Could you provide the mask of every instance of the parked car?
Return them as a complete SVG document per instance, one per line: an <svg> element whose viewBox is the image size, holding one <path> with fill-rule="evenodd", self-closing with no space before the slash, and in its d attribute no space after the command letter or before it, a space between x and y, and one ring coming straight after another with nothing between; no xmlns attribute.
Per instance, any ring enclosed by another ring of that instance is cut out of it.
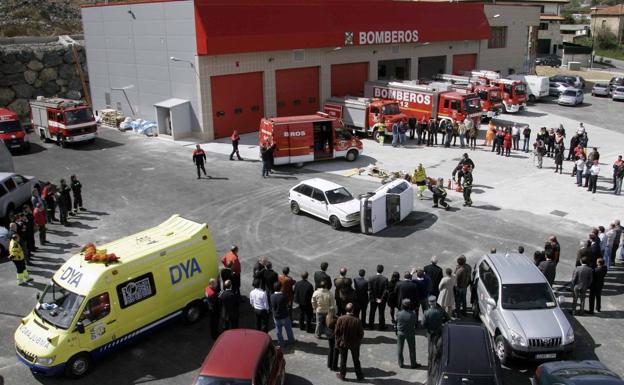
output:
<svg viewBox="0 0 624 385"><path fill-rule="evenodd" d="M618 86L613 89L611 93L612 100L624 100L624 86Z"/></svg>
<svg viewBox="0 0 624 385"><path fill-rule="evenodd" d="M0 172L0 218L10 217L8 216L24 204L30 201L31 194L34 187L39 187L39 182L37 178L30 176L24 176L12 173Z"/></svg>
<svg viewBox="0 0 624 385"><path fill-rule="evenodd" d="M583 89L585 86L585 79L579 76L565 75L556 75L549 78L551 82L560 82L568 84L574 86L572 87Z"/></svg>
<svg viewBox="0 0 624 385"><path fill-rule="evenodd" d="M593 87L592 86L592 90L591 94L594 96L609 96L610 92L610 89L609 84L605 83L595 83Z"/></svg>
<svg viewBox="0 0 624 385"><path fill-rule="evenodd" d="M2 257L9 254L8 253L10 240L9 237L9 233L8 229L3 226L0 226L0 257Z"/></svg>
<svg viewBox="0 0 624 385"><path fill-rule="evenodd" d="M473 285L476 289L476 299L475 314L481 319L495 341L495 351L502 364L507 363L512 356L533 360L550 360L570 354L574 347L574 331L554 296L552 289L545 277L532 261L524 255L515 253L483 255L475 266L473 277Z"/></svg>
<svg viewBox="0 0 624 385"><path fill-rule="evenodd" d="M562 60L555 56L550 56L546 57L538 58L535 63L536 65L547 66L556 67L560 67L562 64Z"/></svg>
<svg viewBox="0 0 624 385"><path fill-rule="evenodd" d="M284 383L285 375L285 360L282 352L279 347L274 346L270 336L264 332L247 329L232 329L222 333L214 344L203 363L193 383L195 385L249 385L254 384L277 385Z"/></svg>
<svg viewBox="0 0 624 385"><path fill-rule="evenodd" d="M332 182L318 178L314 178L303 181L292 188L289 192L289 202L292 213L297 215L302 211L330 222L332 228L337 229L355 226L360 223L360 203L359 199L355 199L348 190L341 186Z"/></svg>
<svg viewBox="0 0 624 385"><path fill-rule="evenodd" d="M613 91L613 89L619 86L624 86L624 77L614 77L609 81L609 85L610 91Z"/></svg>
<svg viewBox="0 0 624 385"><path fill-rule="evenodd" d="M579 89L573 88L568 88L559 95L558 101L557 101L559 105L566 105L575 106L583 103L584 98L583 91Z"/></svg>
<svg viewBox="0 0 624 385"><path fill-rule="evenodd" d="M463 384L486 385L503 385L503 380L500 362L494 353L492 340L486 328L481 325L457 323L450 323L443 326L441 343L431 359L428 371L428 385L446 385ZM466 352L470 352L470 359L466 359Z"/></svg>
<svg viewBox="0 0 624 385"><path fill-rule="evenodd" d="M537 368L534 376L531 380L533 385L594 385L598 384L603 385L624 385L624 381L616 374L610 370L604 365L598 361L590 360L584 361L560 361L544 363Z"/></svg>
<svg viewBox="0 0 624 385"><path fill-rule="evenodd" d="M569 84L562 82L552 82L552 80L549 84L549 95L552 96L558 97L562 92L571 87Z"/></svg>

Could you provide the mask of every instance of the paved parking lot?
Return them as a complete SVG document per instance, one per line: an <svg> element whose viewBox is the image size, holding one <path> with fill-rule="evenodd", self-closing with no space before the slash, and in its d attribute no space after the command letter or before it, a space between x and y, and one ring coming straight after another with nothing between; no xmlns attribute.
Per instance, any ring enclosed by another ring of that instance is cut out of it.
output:
<svg viewBox="0 0 624 385"><path fill-rule="evenodd" d="M227 156L217 151L208 153L208 173L214 178L196 180L190 149L170 142L103 129L96 144L62 150L35 140L33 153L14 157L17 172L56 181L75 172L82 181L87 212L76 217L69 228L51 227L50 244L37 253L31 273L36 278L32 287L15 287L13 266L4 259L0 265L0 289L3 294L0 309L0 372L5 384L61 384L68 380L35 377L15 359L12 334L21 317L33 307L36 293L70 254L87 242L103 243L157 224L175 213L210 225L220 255L234 243L238 244L243 262L243 293L250 289L250 271L258 256L268 255L276 269L288 265L296 279L302 271L316 271L321 261L329 261L329 273L334 277L341 266L348 267L351 277L360 267L372 272L377 263L383 262L388 273L426 264L432 254L439 255L441 267L452 267L458 254L465 254L471 262L491 247L509 251L523 244L530 256L550 234L557 234L562 246L562 260L557 273L558 287L570 278L579 237L586 237L590 225L607 224L612 218L593 224L538 212L528 207L533 196L525 196L524 203L512 207L488 202L505 191L503 184L475 182L475 208L448 212L432 209L430 200L416 201L414 211L404 223L374 236L363 235L357 231L333 231L327 224L308 216L296 217L289 213L287 190L302 179L320 176L344 185L355 195L378 188L380 182L365 178L347 178L339 171L351 167L340 160L302 168L282 168L268 180L260 178L260 163L252 158L241 162L228 160ZM117 384L149 382L156 384L189 384L211 346L207 319L189 327L176 324L114 354L101 362L80 384ZM618 354L624 340L621 336L624 270L617 269L608 275L603 301L604 313L595 317L570 317L577 337L576 358L601 360L618 373L624 375L624 364ZM394 334L389 330L385 332L366 332L361 358L367 384L405 384L424 383L426 370L399 369L396 363ZM326 342L301 333L296 329L297 345L286 353L288 384L334 384L337 379L325 367ZM549 104L541 104L517 119L547 119L554 126L560 119L545 112L566 114L578 111L586 122L598 125L603 111L615 105L609 100L594 100L587 98L592 107L567 108ZM519 362L504 371L507 384L526 384L536 366ZM442 149L407 148L401 157L412 162L442 156ZM485 179L497 173L508 178L507 170L484 158L478 165ZM456 148L438 169L448 173L462 152ZM426 363L426 340L422 333L417 339L418 362ZM538 190L538 194L568 194L557 182L551 190ZM369 140L368 160L381 159L385 154L374 152ZM616 217L622 213L622 203L607 201L616 208L610 211ZM504 167L517 167L523 159L505 159ZM550 173L535 173L536 181L547 183ZM459 206L459 196L451 194L452 206ZM590 209L602 202L582 201ZM251 318L245 317L242 325L252 326ZM609 129L616 131L620 128L614 123ZM492 156L484 150L478 156Z"/></svg>

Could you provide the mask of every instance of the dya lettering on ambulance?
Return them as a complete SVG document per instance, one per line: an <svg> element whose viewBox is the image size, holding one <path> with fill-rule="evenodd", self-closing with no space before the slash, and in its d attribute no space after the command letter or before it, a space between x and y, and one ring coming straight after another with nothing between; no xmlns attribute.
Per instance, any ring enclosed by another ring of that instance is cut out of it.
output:
<svg viewBox="0 0 624 385"><path fill-rule="evenodd" d="M190 278L196 273L202 273L201 269L195 257L183 262L169 267L170 277L172 285L178 284L181 280Z"/></svg>
<svg viewBox="0 0 624 385"><path fill-rule="evenodd" d="M83 276L83 273L76 270L71 267L67 267L60 277L61 280L67 282L67 284L71 285L77 288L78 287Z"/></svg>

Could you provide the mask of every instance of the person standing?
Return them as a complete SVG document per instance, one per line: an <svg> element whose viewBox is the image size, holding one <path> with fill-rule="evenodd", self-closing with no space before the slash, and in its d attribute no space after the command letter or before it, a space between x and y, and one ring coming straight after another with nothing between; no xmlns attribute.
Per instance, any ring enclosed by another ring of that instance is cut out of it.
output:
<svg viewBox="0 0 624 385"><path fill-rule="evenodd" d="M428 306L427 299L430 294L431 284L431 279L425 275L423 268L416 268L412 277L412 281L416 286L416 300L417 301L413 302L417 318L418 319L419 312L422 307L423 315Z"/></svg>
<svg viewBox="0 0 624 385"><path fill-rule="evenodd" d="M33 215L35 224L37 227L39 234L39 239L40 245L44 245L46 242L46 216L45 209L42 203L37 203Z"/></svg>
<svg viewBox="0 0 624 385"><path fill-rule="evenodd" d="M539 262L538 268L542 273L550 285L553 286L555 281L557 264L553 259L553 255L550 253L546 255L546 260Z"/></svg>
<svg viewBox="0 0 624 385"><path fill-rule="evenodd" d="M453 277L453 270L450 268L445 268L445 275L442 279L439 284L439 297L437 298L437 302L448 314L452 314L454 306L456 302L454 296L455 279Z"/></svg>
<svg viewBox="0 0 624 385"><path fill-rule="evenodd" d="M197 170L197 179L201 178L200 174L200 170L203 172L204 176L207 176L204 164L206 160L206 156L205 153L199 144L196 144L196 148L193 152L192 158Z"/></svg>
<svg viewBox="0 0 624 385"><path fill-rule="evenodd" d="M330 277L326 272L328 267L329 266L327 262L322 262L320 265L320 270L315 272L314 274L315 290L319 288L320 286L320 282L323 281L326 283L325 287L329 290L331 290L332 286L332 281Z"/></svg>
<svg viewBox="0 0 624 385"><path fill-rule="evenodd" d="M421 199L423 199L423 193L427 188L427 178L426 171L422 164L423 163L419 163L418 168L414 172L412 176L412 183L416 184L417 188L416 187L417 195Z"/></svg>
<svg viewBox="0 0 624 385"><path fill-rule="evenodd" d="M24 252L20 244L20 238L18 234L14 234L11 236L11 240L9 244L9 258L14 264L16 268L17 274L17 284L21 285L28 282L33 281L33 280L29 275L28 271L26 267L25 256Z"/></svg>
<svg viewBox="0 0 624 385"><path fill-rule="evenodd" d="M383 146L385 141L386 129L385 123L384 123L380 121L380 122L375 125L377 128L377 136L378 134L377 140L380 145Z"/></svg>
<svg viewBox="0 0 624 385"><path fill-rule="evenodd" d="M465 139L466 137L467 129L466 125L464 121L463 121L459 123L458 129L458 133L460 141L460 148L465 148Z"/></svg>
<svg viewBox="0 0 624 385"><path fill-rule="evenodd" d="M255 322L256 330L263 331L266 333L268 332L269 324L269 318L268 320L269 312L269 308L268 299L266 291L262 290L260 280L254 278L253 285L252 283L253 288L249 296L249 300L255 315Z"/></svg>
<svg viewBox="0 0 624 385"><path fill-rule="evenodd" d="M84 211L82 195L82 186L81 182L77 178L75 174L70 176L70 185L73 195L73 211L77 214L79 210Z"/></svg>
<svg viewBox="0 0 624 385"><path fill-rule="evenodd" d="M505 132L503 139L503 146L505 154L503 154L507 157L511 156L510 155L510 151L512 146L512 141L513 139L509 129L508 128ZM501 155L503 155L502 152Z"/></svg>
<svg viewBox="0 0 624 385"><path fill-rule="evenodd" d="M239 146L240 137L237 130L233 130L231 137L232 151L229 158L230 160L234 160L233 156L234 156L235 153L238 159L239 160L243 160L239 153L238 144Z"/></svg>
<svg viewBox="0 0 624 385"><path fill-rule="evenodd" d="M439 292L438 286L444 275L443 270L438 265L438 256L435 255L431 257L431 263L423 268L426 275L430 278L431 284L430 291L432 295L438 296Z"/></svg>
<svg viewBox="0 0 624 385"><path fill-rule="evenodd" d="M31 207L36 208L38 203L45 207L45 202L41 196L38 188L34 187L31 191Z"/></svg>
<svg viewBox="0 0 624 385"><path fill-rule="evenodd" d="M604 285L604 280L607 273L607 268L604 259L600 258L597 261L597 266L594 270L592 280L590 287L589 298L589 309L588 314L594 314L594 308L599 314L601 311L601 296Z"/></svg>
<svg viewBox="0 0 624 385"><path fill-rule="evenodd" d="M60 184L59 191L55 195L56 202L59 209L60 223L65 226L69 226L68 217L69 210L71 209L71 189L66 183L64 179L60 179Z"/></svg>
<svg viewBox="0 0 624 385"><path fill-rule="evenodd" d="M577 181L577 186L579 187L583 187L583 177L585 172L585 168L586 160L584 155L580 156L575 162L576 175Z"/></svg>
<svg viewBox="0 0 624 385"><path fill-rule="evenodd" d="M285 346L282 333L282 329L285 328L288 339L288 345L294 344L295 340L292 328L292 323L289 314L289 307L288 305L289 301L288 296L284 293L283 288L279 282L276 282L274 288L275 292L271 295L270 304L271 310L273 314L277 337L279 346L283 347Z"/></svg>
<svg viewBox="0 0 624 385"><path fill-rule="evenodd" d="M511 129L512 141L513 150L518 152L519 148L520 132L520 128L515 124L514 124Z"/></svg>
<svg viewBox="0 0 624 385"><path fill-rule="evenodd" d="M30 206L28 204L24 204L22 208L22 213L24 220L25 231L26 239L26 243L28 251L28 258L32 257L32 252L38 251L35 244L35 222L33 213Z"/></svg>
<svg viewBox="0 0 624 385"><path fill-rule="evenodd" d="M210 278L208 287L205 289L205 293L207 304L209 321L211 337L213 341L217 339L219 335L220 309L221 311L219 296L219 286L217 280L213 278Z"/></svg>
<svg viewBox="0 0 624 385"><path fill-rule="evenodd" d="M262 274L262 278L263 284L264 289L269 297L269 305L271 306L272 295L275 289L275 285L278 281L278 275L272 268L272 263L268 261Z"/></svg>
<svg viewBox="0 0 624 385"><path fill-rule="evenodd" d="M44 199L45 203L47 218L46 217L48 223L52 223L56 220L55 215L56 202L54 197L55 193L55 186L49 182L46 182L42 190L41 197Z"/></svg>
<svg viewBox="0 0 624 385"><path fill-rule="evenodd" d="M533 146L534 146L534 154L536 162L536 166L541 169L543 166L543 157L546 151L546 149L543 140L539 139L537 139Z"/></svg>
<svg viewBox="0 0 624 385"><path fill-rule="evenodd" d="M457 317L467 315L467 304L466 299L468 287L470 286L471 280L471 273L472 273L470 265L466 263L466 258L464 255L460 255L457 259L457 265L455 269L455 302L456 300L455 309Z"/></svg>
<svg viewBox="0 0 624 385"><path fill-rule="evenodd" d="M409 131L409 135L411 140L415 140L416 128L418 125L420 128L420 125L416 118L412 117L410 117L407 122L408 123ZM421 144L419 143L417 142L417 144Z"/></svg>
<svg viewBox="0 0 624 385"><path fill-rule="evenodd" d="M282 292L287 296L288 300L289 317L290 317L292 322L292 313L293 303L294 297L293 288L295 284L295 280L289 276L290 270L288 266L285 266L282 270L282 274L278 275L278 281L282 288Z"/></svg>
<svg viewBox="0 0 624 385"><path fill-rule="evenodd" d="M369 278L369 300L370 304L369 323L369 327L373 328L374 326L375 314L378 309L379 312L379 321L378 330L385 330L386 327L385 322L385 309L388 292L388 281L387 277L383 276L384 266L379 264L376 269L376 275Z"/></svg>
<svg viewBox="0 0 624 385"><path fill-rule="evenodd" d="M623 231L621 225L620 226L620 221L619 219L614 221L614 234L613 243L610 249L611 254L610 261L610 266L614 266L615 262L616 253L620 245L621 240Z"/></svg>
<svg viewBox="0 0 624 385"><path fill-rule="evenodd" d="M464 206L472 207L472 202L471 197L473 181L472 171L468 165L464 165L464 169L463 172L464 176L463 181L462 190L464 201Z"/></svg>
<svg viewBox="0 0 624 385"><path fill-rule="evenodd" d="M397 147L399 143L399 136L401 123L400 121L396 121L392 126L391 128L392 132L392 147Z"/></svg>
<svg viewBox="0 0 624 385"><path fill-rule="evenodd" d="M401 121L399 125L399 143L401 147L404 147L406 143L406 133L408 129L407 123L405 121Z"/></svg>
<svg viewBox="0 0 624 385"><path fill-rule="evenodd" d="M262 162L262 177L265 178L269 176L270 170L271 154L269 151L269 147L265 142L260 148L260 154Z"/></svg>
<svg viewBox="0 0 624 385"><path fill-rule="evenodd" d="M564 155L565 150L563 145L563 141L560 142L555 144L554 153L555 172L556 174L558 170L560 174L562 174L562 167Z"/></svg>
<svg viewBox="0 0 624 385"><path fill-rule="evenodd" d="M412 280L412 275L409 271L405 271L403 276L403 280L397 282L395 290L397 296L396 301L400 310L404 300L409 300L413 308L418 302L418 287ZM418 315L416 312L416 317L418 321Z"/></svg>
<svg viewBox="0 0 624 385"><path fill-rule="evenodd" d="M435 120L433 117L429 119L428 130L427 146L433 146L435 143L437 146L437 125Z"/></svg>
<svg viewBox="0 0 624 385"><path fill-rule="evenodd" d="M591 191L592 193L596 193L597 182L600 170L600 168L598 160L594 160L592 165L590 169L590 180L589 184L588 189L587 191Z"/></svg>
<svg viewBox="0 0 624 385"><path fill-rule="evenodd" d="M344 381L346 376L346 366L348 353L351 352L356 377L358 381L362 381L364 377L362 372L359 358L360 354L360 346L365 333L360 320L353 315L353 303L346 304L346 314L338 318L336 322L335 335L336 344L340 351L340 372L336 374L337 378Z"/></svg>
<svg viewBox="0 0 624 385"><path fill-rule="evenodd" d="M221 259L222 264L227 267L230 262L232 263L231 269L233 273L232 282L232 289L236 295L240 295L241 273L241 265L240 260L238 256L238 246L232 245L229 252L224 255Z"/></svg>
<svg viewBox="0 0 624 385"><path fill-rule="evenodd" d="M619 155L615 162L614 162L612 166L613 170L613 187L609 190L615 190L616 188L617 179L618 171L620 167L623 164L622 155Z"/></svg>
<svg viewBox="0 0 624 385"><path fill-rule="evenodd" d="M314 290L312 285L308 280L308 272L304 271L301 275L301 279L295 283L293 293L293 302L299 304L299 324L300 330L305 330L309 333L313 332L312 325L312 316L313 312L312 301L312 297Z"/></svg>
<svg viewBox="0 0 624 385"><path fill-rule="evenodd" d="M239 314L239 297L233 292L232 287L232 282L228 280L224 282L224 290L220 292L219 297L220 306L223 310L224 330L234 329L238 328Z"/></svg>
<svg viewBox="0 0 624 385"><path fill-rule="evenodd" d="M488 128L487 128L484 140L483 146L488 147L493 144L496 131L496 129L491 119L488 124ZM493 148L492 153L494 150Z"/></svg>
<svg viewBox="0 0 624 385"><path fill-rule="evenodd" d="M528 125L523 129L522 135L523 133L523 151L526 153L530 152L529 151L529 146L530 140L531 130Z"/></svg>
<svg viewBox="0 0 624 385"><path fill-rule="evenodd" d="M622 186L624 178L624 163L623 163L618 167L616 175L616 187L614 191L615 196L616 195L620 195L622 190Z"/></svg>
<svg viewBox="0 0 624 385"><path fill-rule="evenodd" d="M355 316L360 318L362 323L363 327L366 327L366 315L369 299L368 295L369 287L367 279L365 277L366 272L363 268L358 271L358 276L354 280L354 284L356 301L355 312Z"/></svg>
<svg viewBox="0 0 624 385"><path fill-rule="evenodd" d="M331 293L326 287L326 283L324 280L319 283L319 288L314 291L311 299L311 303L316 315L316 327L315 334L317 338L321 338L321 336L325 331L326 326L325 322L327 314L331 311L335 311L336 306L334 298Z"/></svg>
<svg viewBox="0 0 624 385"><path fill-rule="evenodd" d="M424 315L423 328L425 328L428 339L428 363L429 368L432 368L432 362L434 358L439 350L443 324L451 320L449 316L441 307L437 305L435 296L430 296L428 299L429 307Z"/></svg>
<svg viewBox="0 0 624 385"><path fill-rule="evenodd" d="M392 273L392 274L388 284L387 306L388 306L392 324L396 324L395 315L395 310L399 307L398 296L398 284L400 281L400 274L396 271ZM372 324L367 326L372 329ZM371 300L369 297L369 303Z"/></svg>
<svg viewBox="0 0 624 385"><path fill-rule="evenodd" d="M404 368L404 358L403 353L405 342L407 341L408 348L410 359L410 366L413 370L420 366L416 360L415 340L417 320L411 301L408 299L404 299L401 305L401 309L397 315L397 340L398 364L400 368Z"/></svg>
<svg viewBox="0 0 624 385"><path fill-rule="evenodd" d="M345 308L349 294L349 289L353 290L352 289L352 282L351 278L346 277L347 271L343 266L340 270L340 276L334 279L335 293L335 298L338 316L345 314Z"/></svg>
<svg viewBox="0 0 624 385"><path fill-rule="evenodd" d="M581 266L576 267L573 273L572 279L573 293L573 315L584 315L584 309L586 293L591 286L593 278L593 272L592 268L588 266L588 260L586 256L581 259ZM579 301L580 298L580 308L577 313L576 306Z"/></svg>
<svg viewBox="0 0 624 385"><path fill-rule="evenodd" d="M335 332L337 318L333 311L330 311L327 315L325 322L326 322L326 333L329 347L328 351L327 362L327 367L332 371L338 371L338 361L340 352L337 346L336 347Z"/></svg>

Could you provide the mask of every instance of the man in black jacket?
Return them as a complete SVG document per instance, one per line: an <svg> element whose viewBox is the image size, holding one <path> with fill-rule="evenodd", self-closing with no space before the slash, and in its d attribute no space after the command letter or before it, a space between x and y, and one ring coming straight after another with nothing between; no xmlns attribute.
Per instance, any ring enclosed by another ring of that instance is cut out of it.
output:
<svg viewBox="0 0 624 385"><path fill-rule="evenodd" d="M219 295L219 290L218 283L216 279L212 278L209 282L209 286L205 290L205 294L207 302L209 320L211 336L213 340L217 339L219 335L220 306Z"/></svg>
<svg viewBox="0 0 624 385"><path fill-rule="evenodd" d="M206 171L204 167L204 162L206 161L206 157L205 152L201 148L199 144L198 145L197 143L196 148L193 152L193 158L192 156L193 161L196 166L197 170L197 179L200 179L200 170L203 171L204 175L207 176Z"/></svg>
<svg viewBox="0 0 624 385"><path fill-rule="evenodd" d="M269 303L271 300L271 295L273 294L276 282L278 282L278 275L272 268L272 263L267 261L266 267L262 274L263 280L264 290L266 291L269 298Z"/></svg>
<svg viewBox="0 0 624 385"><path fill-rule="evenodd" d="M326 286L324 287L331 291L332 286L332 282L331 278L326 272L326 271L328 267L328 263L326 262L322 262L320 266L321 271L316 271L314 274L314 280L315 284L314 286L314 290L316 290L320 287L320 283L321 281L325 281L326 282Z"/></svg>
<svg viewBox="0 0 624 385"><path fill-rule="evenodd" d="M239 310L239 299L237 295L232 291L232 284L230 280L224 282L224 289L219 295L219 301L224 310L223 314L224 322L224 330L234 329L238 328Z"/></svg>
<svg viewBox="0 0 624 385"><path fill-rule="evenodd" d="M439 292L439 284L443 277L443 273L442 269L437 264L438 260L438 256L431 256L431 264L425 266L424 268L425 274L431 279L431 284L430 293L438 298ZM412 304L417 303L412 300Z"/></svg>
<svg viewBox="0 0 624 385"><path fill-rule="evenodd" d="M366 273L364 269L360 269L358 273L359 276L354 279L354 283L356 296L355 316L360 318L362 323L363 327L366 327L366 313L368 305L369 299L368 295L369 287L368 281L366 280L365 275Z"/></svg>
<svg viewBox="0 0 624 385"><path fill-rule="evenodd" d="M416 284L412 281L412 274L407 271L404 274L404 279L398 282L395 289L397 294L397 302L401 310L403 310L402 306L404 300L408 299L410 302L410 304L418 303L418 288ZM413 311L413 305L412 308Z"/></svg>
<svg viewBox="0 0 624 385"><path fill-rule="evenodd" d="M293 302L298 304L300 313L299 320L299 326L301 330L307 330L308 333L312 333L314 330L312 327L312 319L313 309L311 304L311 300L314 290L312 285L308 280L308 272L304 271L301 275L301 280L295 283L293 293Z"/></svg>
<svg viewBox="0 0 624 385"><path fill-rule="evenodd" d="M383 265L377 265L377 274L369 278L369 300L370 304L369 325L370 329L374 327L375 312L379 309L379 330L385 330L385 309L387 297L388 278L382 275L384 269Z"/></svg>
<svg viewBox="0 0 624 385"><path fill-rule="evenodd" d="M597 261L597 265L595 269L594 269L592 282L590 287L589 298L589 309L588 314L594 314L594 305L597 312L601 312L601 297L602 291L604 284L604 280L607 273L607 268L604 259L600 258Z"/></svg>
<svg viewBox="0 0 624 385"><path fill-rule="evenodd" d="M282 328L286 329L288 340L288 345L294 344L295 340L292 328L292 323L289 314L289 297L282 291L282 287L279 282L275 282L273 288L275 292L270 296L270 306L273 314L277 338L279 344L282 348L285 346L282 334Z"/></svg>

